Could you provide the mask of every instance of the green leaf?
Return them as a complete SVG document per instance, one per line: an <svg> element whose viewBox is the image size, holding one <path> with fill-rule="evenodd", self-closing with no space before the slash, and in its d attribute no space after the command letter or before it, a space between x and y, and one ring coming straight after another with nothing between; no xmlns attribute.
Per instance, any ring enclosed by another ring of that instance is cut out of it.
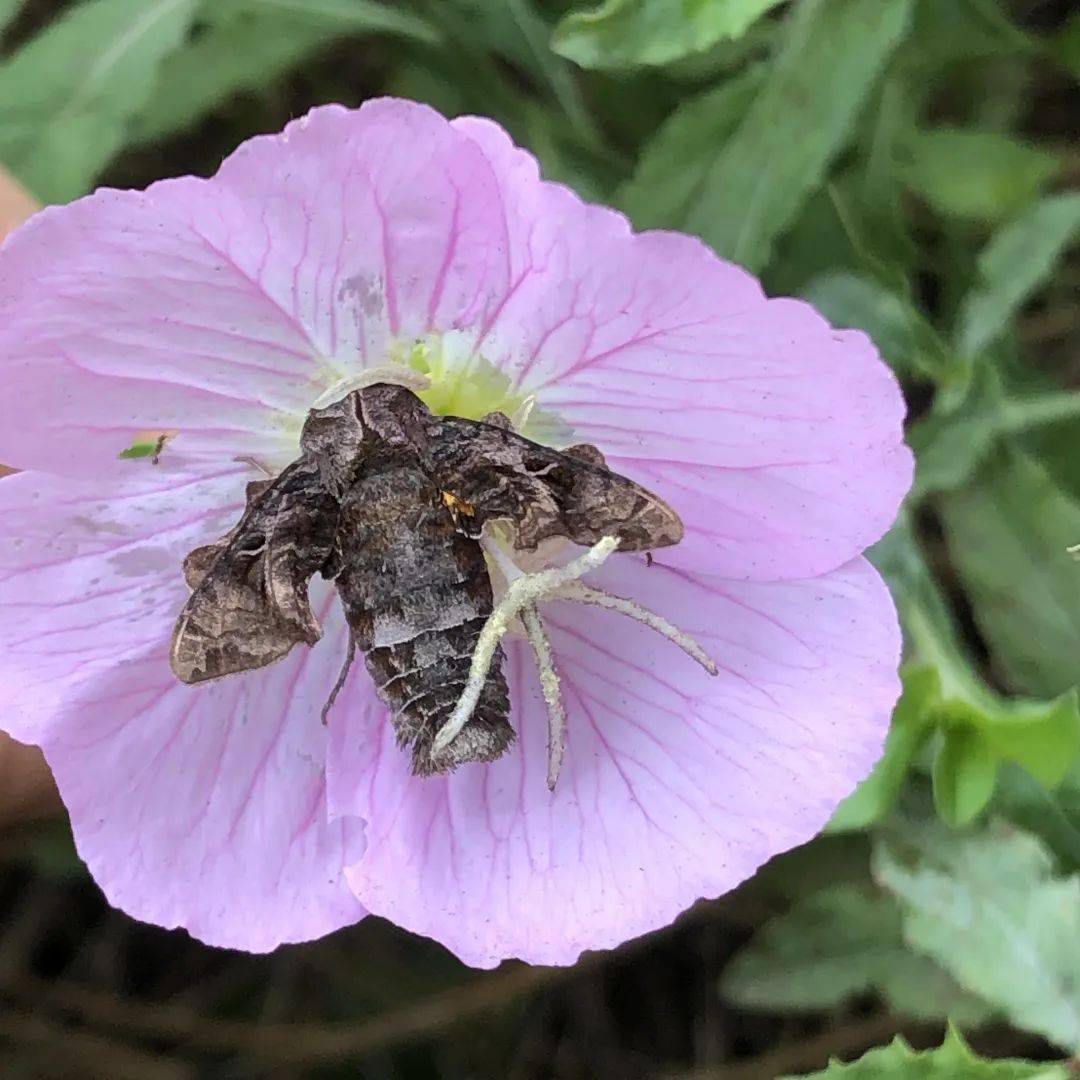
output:
<svg viewBox="0 0 1080 1080"><path fill-rule="evenodd" d="M996 221L1018 212L1032 202L1060 171L1061 162L1057 155L998 132L943 127L917 133L908 139L910 161L904 172L906 182L938 212L949 217Z"/></svg>
<svg viewBox="0 0 1080 1080"><path fill-rule="evenodd" d="M871 1050L856 1062L846 1064L833 1060L827 1069L800 1077L789 1076L780 1080L1069 1080L1071 1072L1067 1064L1027 1061L1012 1059L987 1060L976 1056L957 1033L950 1028L942 1046L934 1050L916 1052L899 1036L887 1047Z"/></svg>
<svg viewBox="0 0 1080 1080"><path fill-rule="evenodd" d="M24 0L0 0L0 32L2 32L18 13L23 1Z"/></svg>
<svg viewBox="0 0 1080 1080"><path fill-rule="evenodd" d="M607 0L591 10L570 12L556 27L552 40L552 49L586 68L623 68L665 64L708 49L721 40L739 38L763 14L782 0Z"/></svg>
<svg viewBox="0 0 1080 1080"><path fill-rule="evenodd" d="M774 239L791 224L805 200L820 182L830 162L848 141L857 112L910 24L911 0L812 0L794 7L789 17L785 43L772 65L765 84L732 135L718 146L697 199L683 222L672 222L698 234L721 254L756 271L768 262Z"/></svg>
<svg viewBox="0 0 1080 1080"><path fill-rule="evenodd" d="M963 302L957 326L957 345L961 352L971 354L979 352L1000 336L1024 303L1049 276L1061 256L1080 234L1080 192L1047 197L1030 208L995 234L980 255L978 261L979 282Z"/></svg>
<svg viewBox="0 0 1080 1080"><path fill-rule="evenodd" d="M988 1012L978 999L960 990L932 961L911 951L902 940L900 909L891 897L855 886L843 885L822 890L798 901L788 912L769 921L727 966L720 987L724 996L740 1006L777 1010L822 1010L844 1005L854 995L876 990L899 1014L931 1020L948 1016L961 1023L974 1024L986 1019Z"/></svg>
<svg viewBox="0 0 1080 1080"><path fill-rule="evenodd" d="M88 0L57 20L0 67L0 102L11 103L0 107L0 159L43 201L62 202L83 194L103 167L126 142L131 122L151 96L162 62L185 39L194 17L196 0Z"/></svg>
<svg viewBox="0 0 1080 1080"><path fill-rule="evenodd" d="M873 858L875 878L901 900L904 935L911 946L936 960L961 984L1001 1010L1015 1026L1035 1032L1070 1050L1080 1043L1080 876L1057 877L1051 855L1037 838L1001 824L974 834L951 833L940 826L918 826L908 823L901 837L879 843Z"/></svg>
<svg viewBox="0 0 1080 1080"><path fill-rule="evenodd" d="M548 86L570 124L585 144L597 149L603 148L604 140L584 101L573 71L563 58L555 54L549 46L547 24L536 11L531 0L505 0L505 5L524 43L534 69Z"/></svg>
<svg viewBox="0 0 1080 1080"><path fill-rule="evenodd" d="M229 0L236 11L241 8L260 14L279 12L287 16L300 16L314 25L321 24L341 32L383 32L399 34L433 45L438 44L441 39L438 31L432 24L409 11L388 3L379 3L374 0Z"/></svg>
<svg viewBox="0 0 1080 1080"><path fill-rule="evenodd" d="M928 666L906 665L901 671L904 692L894 710L883 754L868 777L839 806L830 820L828 828L832 832L859 830L882 819L895 805L910 767L934 730L935 717L932 709L940 701L940 679L936 669Z"/></svg>
<svg viewBox="0 0 1080 1080"><path fill-rule="evenodd" d="M975 724L962 724L947 728L933 765L933 790L935 805L941 818L954 828L965 825L981 812L990 800L995 788L998 761L984 735Z"/></svg>
<svg viewBox="0 0 1080 1080"><path fill-rule="evenodd" d="M966 484L1003 439L1063 421L1080 419L1080 392L1044 392L1020 396L1005 388L996 366L981 362L972 367L967 381L957 380L940 387L931 410L909 430L909 443L916 452L917 466L915 491L918 496L951 491Z"/></svg>
<svg viewBox="0 0 1080 1080"><path fill-rule="evenodd" d="M134 137L145 142L188 127L217 105L247 91L260 91L273 79L297 67L347 31L342 26L323 20L313 20L286 12L244 13L206 28L197 39L165 60L156 89L135 126Z"/></svg>
<svg viewBox="0 0 1080 1080"><path fill-rule="evenodd" d="M893 720L901 725L893 739L894 758L887 753L878 767L889 780L886 789L867 795L859 813L870 816L890 807L900 779L926 736L927 724L942 733L938 754L945 758L934 763L935 797L940 814L953 824L968 820L984 807L993 790L993 781L1004 762L1019 763L1040 783L1049 788L1059 783L1080 756L1080 706L1073 690L1047 701L1002 698L978 677L960 641L948 607L919 549L908 514L904 511L889 534L871 550L871 558L886 577L901 614L910 662L935 674L920 676L917 684L907 685L907 707L903 698ZM843 816L831 823L833 828L844 828Z"/></svg>
<svg viewBox="0 0 1080 1080"><path fill-rule="evenodd" d="M767 66L759 65L680 105L658 129L644 149L633 174L617 193L616 200L639 228L674 227L686 221L691 207L699 200L718 146L723 145L741 123L765 79Z"/></svg>
<svg viewBox="0 0 1080 1080"><path fill-rule="evenodd" d="M1040 837L1065 869L1080 870L1080 774L1075 766L1056 791L1049 792L1028 773L1019 767L1010 765L1002 768L993 805L995 812Z"/></svg>
<svg viewBox="0 0 1080 1080"><path fill-rule="evenodd" d="M1075 12L1056 37L1053 46L1053 53L1061 64L1076 80L1080 81L1080 12Z"/></svg>
<svg viewBox="0 0 1080 1080"><path fill-rule="evenodd" d="M1080 672L1080 567L1066 548L1080 541L1080 504L1062 490L1036 459L1009 442L1001 442L976 473L941 504L951 559L972 601L975 619L989 646L994 663L1015 691L1042 696L1056 695L1074 685Z"/></svg>

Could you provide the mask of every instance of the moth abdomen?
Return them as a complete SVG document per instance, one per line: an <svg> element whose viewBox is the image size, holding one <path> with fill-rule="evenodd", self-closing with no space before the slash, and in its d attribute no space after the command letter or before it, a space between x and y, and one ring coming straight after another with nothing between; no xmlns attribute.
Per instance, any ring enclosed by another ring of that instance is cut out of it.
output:
<svg viewBox="0 0 1080 1080"><path fill-rule="evenodd" d="M421 776L449 770L466 761L490 761L499 757L513 741L514 733L508 721L510 706L506 681L501 668L501 652L484 685L479 702L467 726L468 738L453 746L450 753L434 760L430 751L436 733L452 712L468 681L475 644L485 619L479 616L452 628L424 632L407 642L374 648L365 653L365 663L382 700L389 706L398 743L411 749L414 772Z"/></svg>
<svg viewBox="0 0 1080 1080"><path fill-rule="evenodd" d="M435 734L452 712L467 684L476 642L494 604L485 556L476 540L461 534L439 488L413 462L390 459L361 477L342 504L335 579L353 636L382 701L389 707L398 742L411 748L413 771L421 775L449 771L466 761L490 761L500 756L513 741L508 693L499 653L482 690L480 701L461 738L436 759L431 753Z"/></svg>

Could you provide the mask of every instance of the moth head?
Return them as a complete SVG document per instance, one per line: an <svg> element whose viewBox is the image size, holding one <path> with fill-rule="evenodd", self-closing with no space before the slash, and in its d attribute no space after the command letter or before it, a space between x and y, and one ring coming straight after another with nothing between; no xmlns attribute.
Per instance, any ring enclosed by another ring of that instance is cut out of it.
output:
<svg viewBox="0 0 1080 1080"><path fill-rule="evenodd" d="M387 383L380 383L357 391L354 395L359 416L366 431L384 447L416 448L424 438L424 422L430 415L428 408L415 393L403 386Z"/></svg>
<svg viewBox="0 0 1080 1080"><path fill-rule="evenodd" d="M354 473L361 458L366 433L357 408L356 393L352 393L322 408L311 409L302 428L300 441L303 452L319 464L324 480L334 491L343 492L355 479Z"/></svg>

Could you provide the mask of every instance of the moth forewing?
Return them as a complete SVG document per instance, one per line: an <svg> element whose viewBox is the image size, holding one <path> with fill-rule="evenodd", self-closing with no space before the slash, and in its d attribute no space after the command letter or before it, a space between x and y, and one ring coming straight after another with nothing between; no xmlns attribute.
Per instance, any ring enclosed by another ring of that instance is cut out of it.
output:
<svg viewBox="0 0 1080 1080"><path fill-rule="evenodd" d="M260 667L280 659L297 643L315 644L322 632L310 608L307 592L310 578L327 562L337 527L338 503L324 488L318 467L303 457L274 480L249 484L247 507L237 526L217 542L194 550L184 562L185 576L194 589L175 626L170 654L172 670L183 682L194 683Z"/></svg>
<svg viewBox="0 0 1080 1080"><path fill-rule="evenodd" d="M683 538L683 525L677 513L662 500L637 483L607 468L601 452L584 443L565 452L545 447L503 427L455 417L427 415L427 450L433 475L451 496L475 508L477 522L506 519L516 527L515 547L531 550L548 537L563 536L582 546L592 546L605 536L616 536L623 551L640 551L673 545Z"/></svg>

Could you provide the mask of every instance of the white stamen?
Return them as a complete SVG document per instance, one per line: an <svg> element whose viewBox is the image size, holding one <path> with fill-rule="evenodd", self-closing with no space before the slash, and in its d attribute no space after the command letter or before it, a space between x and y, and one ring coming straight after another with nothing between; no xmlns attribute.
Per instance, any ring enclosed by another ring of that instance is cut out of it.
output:
<svg viewBox="0 0 1080 1080"><path fill-rule="evenodd" d="M521 432L527 423L531 415L536 404L536 395L530 395L521 402L511 418L511 425L513 430L517 432Z"/></svg>
<svg viewBox="0 0 1080 1080"><path fill-rule="evenodd" d="M435 736L432 752L437 755L446 749L468 721L478 702L497 647L512 621L526 605L534 605L547 596L599 566L617 548L619 541L614 537L604 537L583 555L561 568L552 568L532 574L523 574L508 583L507 590L482 628L474 650L469 677L465 688L453 712Z"/></svg>
<svg viewBox="0 0 1080 1080"><path fill-rule="evenodd" d="M537 609L533 606L528 606L521 610L521 618L536 657L542 693L547 707L548 719L548 754L547 783L549 790L554 791L561 770L566 748L566 714L560 690L560 680L555 668L550 645Z"/></svg>
<svg viewBox="0 0 1080 1080"><path fill-rule="evenodd" d="M604 537L586 553L562 567L525 574L496 540L485 537L484 548L507 581L506 589L482 629L474 649L468 682L451 715L436 734L432 747L435 756L447 748L469 720L479 700L499 642L519 615L537 658L542 690L548 713L548 786L553 790L560 771L565 750L566 715L550 647L537 608L544 599L561 599L599 606L635 619L679 646L712 675L718 675L718 667L696 641L665 618L634 602L579 583L581 577L600 566L620 544L616 537Z"/></svg>
<svg viewBox="0 0 1080 1080"><path fill-rule="evenodd" d="M574 581L563 587L556 598L574 600L615 611L642 623L670 640L701 665L711 675L718 675L718 667L696 641L664 618L634 601L613 595Z"/></svg>
<svg viewBox="0 0 1080 1080"><path fill-rule="evenodd" d="M317 397L311 408L316 409L324 408L340 400L352 392L380 383L386 383L403 386L414 391L422 391L430 388L431 380L427 375L399 364L392 364L370 368L339 380Z"/></svg>

